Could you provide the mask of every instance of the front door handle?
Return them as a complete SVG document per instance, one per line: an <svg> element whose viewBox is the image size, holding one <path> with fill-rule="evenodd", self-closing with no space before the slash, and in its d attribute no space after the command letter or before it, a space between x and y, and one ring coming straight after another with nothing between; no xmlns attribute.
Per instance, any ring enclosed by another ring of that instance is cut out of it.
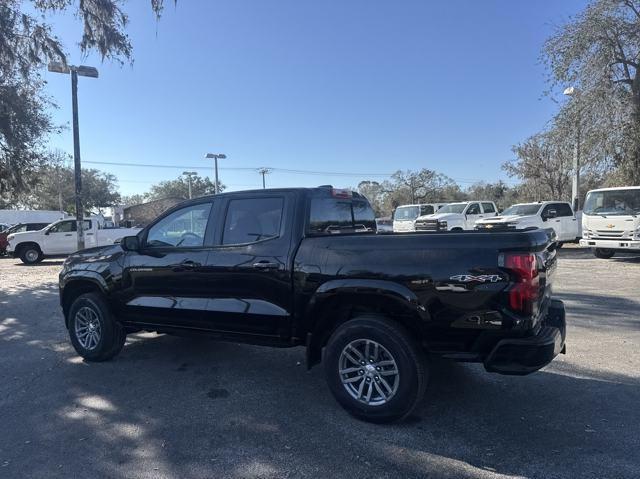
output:
<svg viewBox="0 0 640 479"><path fill-rule="evenodd" d="M270 269L278 269L280 265L279 264L279 263L270 262L265 260L261 261L260 261L253 264L252 267L258 269L265 269L263 270Z"/></svg>
<svg viewBox="0 0 640 479"><path fill-rule="evenodd" d="M177 272L187 270L192 270L197 268L201 266L201 264L190 260L186 260L178 264L171 265L170 268L175 272Z"/></svg>
<svg viewBox="0 0 640 479"><path fill-rule="evenodd" d="M68 237L74 236L70 233L66 234L64 235Z"/></svg>

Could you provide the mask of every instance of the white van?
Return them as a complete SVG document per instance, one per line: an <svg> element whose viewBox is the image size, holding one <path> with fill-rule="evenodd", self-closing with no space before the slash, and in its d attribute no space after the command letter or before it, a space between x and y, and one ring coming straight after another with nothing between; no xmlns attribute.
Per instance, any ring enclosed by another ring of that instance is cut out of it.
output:
<svg viewBox="0 0 640 479"><path fill-rule="evenodd" d="M582 238L579 242L581 246L591 248L596 257L605 259L613 257L616 252L633 252L640 253L640 186L633 186L629 187L605 188L589 191L585 201L582 219Z"/></svg>
<svg viewBox="0 0 640 479"><path fill-rule="evenodd" d="M416 231L415 226L415 222L418 217L433 214L448 203L427 203L425 204L411 204L398 206L393 215L393 232L412 232Z"/></svg>

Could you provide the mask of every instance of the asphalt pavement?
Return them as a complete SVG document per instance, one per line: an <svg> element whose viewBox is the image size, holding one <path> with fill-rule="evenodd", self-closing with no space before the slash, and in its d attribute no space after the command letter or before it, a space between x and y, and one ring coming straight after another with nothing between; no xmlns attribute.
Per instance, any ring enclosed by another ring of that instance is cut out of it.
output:
<svg viewBox="0 0 640 479"><path fill-rule="evenodd" d="M97 364L83 363L70 346L58 304L56 280L61 261L48 261L30 268L13 259L0 258L0 478L281 478L286 477L359 478L640 478L640 256L600 261L581 249L563 249L556 279L557 296L565 301L568 314L567 352L543 370L525 378L487 374L480 365L434 361L427 396L415 415L403 423L380 426L354 420L336 404L325 385L321 369L305 370L303 349L276 349L150 334L131 335L122 353L113 361Z"/></svg>

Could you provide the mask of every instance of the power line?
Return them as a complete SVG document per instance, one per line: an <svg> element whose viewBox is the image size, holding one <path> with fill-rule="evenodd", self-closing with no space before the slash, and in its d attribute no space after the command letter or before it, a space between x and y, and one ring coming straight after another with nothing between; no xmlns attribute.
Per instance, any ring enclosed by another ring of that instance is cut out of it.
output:
<svg viewBox="0 0 640 479"><path fill-rule="evenodd" d="M355 176L370 176L391 177L394 173L341 172L303 170L269 167L268 169L272 171L276 171L284 173L320 175ZM100 165L120 166L141 167L166 168L177 169L192 169L209 170L210 166L201 166L172 165L160 164L138 163L110 162L98 161L83 161L86 163ZM238 171L260 171L261 167L220 167L221 170Z"/></svg>
<svg viewBox="0 0 640 479"><path fill-rule="evenodd" d="M361 177L391 177L395 173L346 172L326 171L310 170L267 167L268 172L278 172L286 174L298 174L303 175L326 176ZM141 163L109 162L101 161L85 161L83 163L99 165L118 166L141 167L176 169L185 169L210 170L210 166L196 166L174 165L161 164ZM261 171L266 167L219 167L220 170L235 171L256 171L262 175ZM482 182L488 180L468 178L452 178L455 182L470 184ZM501 180L507 183L518 184L512 180ZM135 181L126 181L130 183Z"/></svg>

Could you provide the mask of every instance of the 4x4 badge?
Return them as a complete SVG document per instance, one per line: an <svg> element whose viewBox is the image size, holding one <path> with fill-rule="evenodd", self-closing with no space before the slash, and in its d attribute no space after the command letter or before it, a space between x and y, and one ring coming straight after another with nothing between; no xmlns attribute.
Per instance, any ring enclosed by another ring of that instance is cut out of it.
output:
<svg viewBox="0 0 640 479"><path fill-rule="evenodd" d="M466 274L462 275L455 275L450 277L449 280L457 281L465 283L470 282L479 282L483 283L485 282L489 282L493 283L498 282L502 279L500 275L471 275Z"/></svg>

